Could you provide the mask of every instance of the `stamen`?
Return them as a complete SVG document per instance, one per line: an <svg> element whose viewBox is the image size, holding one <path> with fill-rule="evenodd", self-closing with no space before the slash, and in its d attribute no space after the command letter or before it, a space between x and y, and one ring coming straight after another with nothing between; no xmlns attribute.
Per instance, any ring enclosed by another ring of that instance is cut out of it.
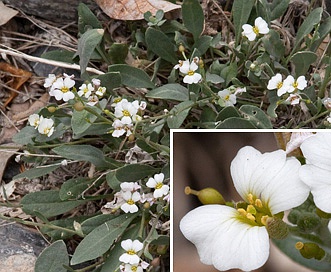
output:
<svg viewBox="0 0 331 272"><path fill-rule="evenodd" d="M294 82L293 85L294 88L297 88L298 87L298 83L296 82Z"/></svg>
<svg viewBox="0 0 331 272"><path fill-rule="evenodd" d="M190 76L193 76L194 75L194 71L190 70L189 70L187 74Z"/></svg>
<svg viewBox="0 0 331 272"><path fill-rule="evenodd" d="M254 221L255 221L256 218L250 213L247 213L246 216L249 220Z"/></svg>
<svg viewBox="0 0 331 272"><path fill-rule="evenodd" d="M69 91L69 88L67 87L62 87L61 90L64 94L65 93Z"/></svg>
<svg viewBox="0 0 331 272"><path fill-rule="evenodd" d="M254 204L254 198L252 194L250 192L247 196L247 199L250 204Z"/></svg>
<svg viewBox="0 0 331 272"><path fill-rule="evenodd" d="M127 110L122 110L122 112L123 116L127 116L130 117L131 116L129 111Z"/></svg>
<svg viewBox="0 0 331 272"><path fill-rule="evenodd" d="M269 217L268 215L264 215L266 216L262 216L261 221L262 224L265 225L266 225L266 222Z"/></svg>
<svg viewBox="0 0 331 272"><path fill-rule="evenodd" d="M135 255L137 253L132 249L131 249L127 251L127 254L131 255Z"/></svg>
<svg viewBox="0 0 331 272"><path fill-rule="evenodd" d="M160 183L157 183L156 187L155 185L155 189L159 189L163 187L163 183L161 181Z"/></svg>
<svg viewBox="0 0 331 272"><path fill-rule="evenodd" d="M251 214L255 215L257 211L256 210L254 206L252 205L248 205L247 208L247 212Z"/></svg>
<svg viewBox="0 0 331 272"><path fill-rule="evenodd" d="M129 205L133 205L135 203L132 199L128 199L130 200L127 200L127 202Z"/></svg>
<svg viewBox="0 0 331 272"><path fill-rule="evenodd" d="M253 32L257 35L259 34L259 30L258 27L254 26L253 28Z"/></svg>
<svg viewBox="0 0 331 272"><path fill-rule="evenodd" d="M257 208L262 208L263 206L262 201L260 199L256 199L255 202L255 206L259 207Z"/></svg>
<svg viewBox="0 0 331 272"><path fill-rule="evenodd" d="M242 209L244 208L240 208L238 209L237 209L239 213L243 216L246 216L247 214L246 210Z"/></svg>
<svg viewBox="0 0 331 272"><path fill-rule="evenodd" d="M279 89L283 86L283 82L279 82L277 85L277 89Z"/></svg>

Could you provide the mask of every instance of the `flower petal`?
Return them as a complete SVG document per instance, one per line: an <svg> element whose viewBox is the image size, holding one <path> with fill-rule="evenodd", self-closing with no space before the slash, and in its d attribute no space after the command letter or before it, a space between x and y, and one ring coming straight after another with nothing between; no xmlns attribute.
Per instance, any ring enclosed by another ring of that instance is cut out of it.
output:
<svg viewBox="0 0 331 272"><path fill-rule="evenodd" d="M301 149L307 161L307 163L317 165L321 168L326 169L331 169L331 157L330 153L331 147L331 134L329 133L325 133L321 132L323 133L318 133L304 141L301 146Z"/></svg>
<svg viewBox="0 0 331 272"><path fill-rule="evenodd" d="M231 207L220 205L206 205L197 208L185 215L180 224L180 228L186 238L196 245L201 261L206 264L213 264L218 269L222 271L234 268L238 268L247 271L259 268L265 263L269 255L269 238L265 227L252 226L241 222L236 219L237 211Z"/></svg>
<svg viewBox="0 0 331 272"><path fill-rule="evenodd" d="M309 188L300 180L299 175L300 162L294 158L286 159L286 152L282 150L262 154L252 147L247 146L239 150L231 165L231 173L234 184L238 192L245 201L250 202L247 197L250 193L259 198L265 203L273 214L295 207L303 203L307 198L309 194Z"/></svg>
<svg viewBox="0 0 331 272"><path fill-rule="evenodd" d="M300 178L311 188L311 192L314 198L314 201L317 207L327 213L331 213L331 205L330 201L331 197L331 182L330 178L331 174L331 170L325 170L313 165L303 165L300 170Z"/></svg>

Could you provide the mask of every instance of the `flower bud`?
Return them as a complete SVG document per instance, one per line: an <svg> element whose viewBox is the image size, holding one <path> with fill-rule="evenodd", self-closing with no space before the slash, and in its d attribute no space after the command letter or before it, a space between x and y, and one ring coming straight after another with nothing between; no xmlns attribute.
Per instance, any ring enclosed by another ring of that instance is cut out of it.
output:
<svg viewBox="0 0 331 272"><path fill-rule="evenodd" d="M189 195L190 194L196 195L201 203L205 205L210 204L219 204L224 205L225 203L223 196L215 189L213 188L206 188L202 190L198 191L192 189L188 186L186 187L185 188L185 194Z"/></svg>
<svg viewBox="0 0 331 272"><path fill-rule="evenodd" d="M180 44L178 49L180 53L181 52L185 52L185 47L181 44Z"/></svg>
<svg viewBox="0 0 331 272"><path fill-rule="evenodd" d="M135 138L134 134L130 134L128 137L128 141L131 142L132 142L136 139Z"/></svg>
<svg viewBox="0 0 331 272"><path fill-rule="evenodd" d="M299 217L297 223L297 225L300 231L307 233L313 232L315 230L319 227L321 223L320 219L316 214L312 213L304 212Z"/></svg>
<svg viewBox="0 0 331 272"><path fill-rule="evenodd" d="M291 210L287 217L290 223L295 224L297 224L297 222L300 216L301 212L297 210Z"/></svg>
<svg viewBox="0 0 331 272"><path fill-rule="evenodd" d="M266 220L266 228L270 237L276 239L284 239L288 236L289 232L288 226L287 225L282 219L275 217L268 217Z"/></svg>
<svg viewBox="0 0 331 272"><path fill-rule="evenodd" d="M77 102L73 105L75 106L73 106L76 111L80 111L84 110L84 104L80 101Z"/></svg>
<svg viewBox="0 0 331 272"><path fill-rule="evenodd" d="M54 106L50 106L46 109L51 113L54 113L56 111L56 107Z"/></svg>
<svg viewBox="0 0 331 272"><path fill-rule="evenodd" d="M303 257L307 259L309 259L313 258L319 260L321 260L325 255L325 251L315 243L309 243L297 242L295 245L296 249L298 249Z"/></svg>

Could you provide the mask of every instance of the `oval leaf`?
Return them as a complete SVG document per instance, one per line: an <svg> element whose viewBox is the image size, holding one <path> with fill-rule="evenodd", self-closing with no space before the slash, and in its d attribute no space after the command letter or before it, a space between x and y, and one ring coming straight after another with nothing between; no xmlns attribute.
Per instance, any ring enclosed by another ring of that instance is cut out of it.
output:
<svg viewBox="0 0 331 272"><path fill-rule="evenodd" d="M174 107L170 112L171 115L167 118L167 123L170 129L175 129L180 127L186 118L191 108L194 104L194 102L190 101L184 101L186 102L182 102Z"/></svg>
<svg viewBox="0 0 331 272"><path fill-rule="evenodd" d="M198 0L184 0L182 6L182 13L183 21L185 26L192 34L194 38L194 40L197 40L203 31L204 27L204 16L202 8Z"/></svg>
<svg viewBox="0 0 331 272"><path fill-rule="evenodd" d="M151 28L148 28L145 34L145 40L149 49L150 50L157 55L163 59L173 64L176 64L178 60L175 53L176 51L176 47L164 33L154 28L149 27Z"/></svg>
<svg viewBox="0 0 331 272"><path fill-rule="evenodd" d="M136 214L130 215L125 214L119 216L104 223L96 228L85 237L77 247L71 260L72 265L78 264L87 261L92 260L100 256L107 251L116 239L123 233L134 218L135 218Z"/></svg>
<svg viewBox="0 0 331 272"><path fill-rule="evenodd" d="M234 24L235 30L236 44L237 46L239 42L242 35L241 36L242 30L242 25L246 23L247 23L255 1L253 0L235 0L233 4L232 11Z"/></svg>
<svg viewBox="0 0 331 272"><path fill-rule="evenodd" d="M159 99L166 99L178 101L185 101L189 99L188 89L181 85L176 83L172 83L174 84L167 84L152 90L147 93L146 96L147 97Z"/></svg>
<svg viewBox="0 0 331 272"><path fill-rule="evenodd" d="M317 60L317 56L315 53L308 51L304 51L302 52L298 52L292 56L291 61L294 64L295 68L295 73L297 77L302 76L300 75L305 75L309 69L311 64L312 64Z"/></svg>
<svg viewBox="0 0 331 272"><path fill-rule="evenodd" d="M240 107L239 112L241 112L247 120L248 120L252 123L253 123L256 128L263 128L265 129L272 128L272 124L268 116L259 108L255 106L249 105L244 105Z"/></svg>
<svg viewBox="0 0 331 272"><path fill-rule="evenodd" d="M148 165L138 164L131 164L123 166L116 171L116 178L121 182L136 181L145 177L150 176L156 173L158 170Z"/></svg>
<svg viewBox="0 0 331 272"><path fill-rule="evenodd" d="M44 250L42 252L38 258L35 264L35 272L67 272L67 269L63 267L69 265L69 257L68 255L66 246L63 240L60 240L55 242L48 247Z"/></svg>
<svg viewBox="0 0 331 272"><path fill-rule="evenodd" d="M77 54L78 54L80 58L79 62L81 69L81 75L85 72L87 65L96 47L100 42L102 38L104 33L104 29L90 29L84 33L80 38L78 42L78 47Z"/></svg>
<svg viewBox="0 0 331 272"><path fill-rule="evenodd" d="M65 201L61 200L59 196L59 191L49 190L47 191L42 191L34 192L24 196L21 201L21 206L22 204L23 211L34 216L35 212L36 212L41 214L47 218L62 214L74 208L83 203L89 201L87 200Z"/></svg>
<svg viewBox="0 0 331 272"><path fill-rule="evenodd" d="M121 76L122 80L122 84L123 84L130 87L143 88L153 88L155 87L154 83L150 80L150 78L147 73L140 69L124 64L116 64L108 67L108 72L119 72Z"/></svg>
<svg viewBox="0 0 331 272"><path fill-rule="evenodd" d="M252 129L256 128L251 122L245 119L237 117L232 117L225 120L225 121L216 126L216 129Z"/></svg>

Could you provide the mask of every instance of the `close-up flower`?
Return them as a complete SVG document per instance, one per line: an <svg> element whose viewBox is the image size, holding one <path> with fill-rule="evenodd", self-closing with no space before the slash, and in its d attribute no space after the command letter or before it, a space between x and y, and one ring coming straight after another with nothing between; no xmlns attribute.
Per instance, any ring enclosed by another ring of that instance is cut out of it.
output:
<svg viewBox="0 0 331 272"><path fill-rule="evenodd" d="M289 88L289 86L284 84L283 80L282 79L282 75L278 73L276 75L271 78L268 82L267 89L270 90L277 89L277 94L279 97L288 92Z"/></svg>
<svg viewBox="0 0 331 272"><path fill-rule="evenodd" d="M45 82L43 86L46 88L52 87L50 88L52 89L53 87L52 86L53 84L56 80L57 79L55 75L53 74L49 74L47 78L46 77Z"/></svg>
<svg viewBox="0 0 331 272"><path fill-rule="evenodd" d="M41 134L47 135L49 137L53 134L54 130L54 121L52 119L46 118L41 118L38 127L38 132Z"/></svg>
<svg viewBox="0 0 331 272"><path fill-rule="evenodd" d="M112 125L114 129L113 133L112 131L112 136L116 138L117 138L125 134L126 132L126 136L130 136L132 133L133 124L130 121L132 120L126 119L124 119L124 121L128 121L130 122L129 123L125 123L122 121L118 119L115 119Z"/></svg>
<svg viewBox="0 0 331 272"><path fill-rule="evenodd" d="M123 123L128 124L132 122L132 117L136 115L138 111L138 109L130 102L126 99L122 99L121 101L116 104L114 113L116 117L120 119Z"/></svg>
<svg viewBox="0 0 331 272"><path fill-rule="evenodd" d="M133 264L131 265L138 264L140 261L140 257L137 255L140 250L142 250L143 246L143 242L142 244L139 240L134 240L128 239L121 242L121 246L126 252L122 254L119 258L120 261L127 264Z"/></svg>
<svg viewBox="0 0 331 272"><path fill-rule="evenodd" d="M284 85L288 87L287 93L291 93L298 89L301 90L305 89L307 86L307 82L305 78L305 76L300 76L295 80L293 76L291 75L290 75L283 81Z"/></svg>
<svg viewBox="0 0 331 272"><path fill-rule="evenodd" d="M300 147L304 156L306 159L306 164L301 167L300 172L300 178L310 187L316 206L324 212L331 213L331 201L330 203L331 195L331 133L320 132L310 137L303 142Z"/></svg>
<svg viewBox="0 0 331 272"><path fill-rule="evenodd" d="M295 105L299 104L301 99L301 96L298 94L297 93L293 94L291 93L287 99L285 101L290 103L290 104L294 106Z"/></svg>
<svg viewBox="0 0 331 272"><path fill-rule="evenodd" d="M197 62L194 60L190 63L189 59L184 61L179 61L179 64L175 65L174 69L179 69L179 71L183 74L184 74L183 82L188 84L197 83L201 80L202 77L200 73L194 72L199 68Z"/></svg>
<svg viewBox="0 0 331 272"><path fill-rule="evenodd" d="M259 17L255 19L254 26L248 24L244 24L242 27L243 31L243 36L248 37L246 38L250 41L254 41L259 34L266 34L270 31L269 30L267 22L260 17Z"/></svg>
<svg viewBox="0 0 331 272"><path fill-rule="evenodd" d="M180 223L180 228L185 237L196 246L202 263L212 265L217 269L222 271L230 269L237 268L248 271L261 267L267 260L269 256L269 235L266 225L268 221L273 220L274 216L284 211L300 205L306 200L309 194L309 188L299 179L300 162L294 158L287 158L285 151L281 150L263 154L251 146L247 146L240 150L231 163L230 172L236 189L245 203L239 203L236 207L214 204L201 206L191 211L183 217Z"/></svg>
<svg viewBox="0 0 331 272"><path fill-rule="evenodd" d="M164 179L164 174L162 173L158 174L155 174L153 178L149 178L149 179L146 184L147 187L155 189L153 195L156 198L161 197L168 194L169 190L169 186L163 183Z"/></svg>
<svg viewBox="0 0 331 272"><path fill-rule="evenodd" d="M218 92L218 96L220 97L220 101L218 102L222 105L221 106L227 107L228 106L234 106L236 103L236 95L232 93L231 92L230 90L226 89Z"/></svg>
<svg viewBox="0 0 331 272"><path fill-rule="evenodd" d="M139 192L135 192L125 191L126 192L122 192L122 197L125 201L125 203L121 205L121 209L126 213L134 213L138 211L138 207L135 203L141 199L141 196Z"/></svg>
<svg viewBox="0 0 331 272"><path fill-rule="evenodd" d="M140 266L138 265L140 264L126 264L122 266L121 271L126 272L143 272L143 268Z"/></svg>
<svg viewBox="0 0 331 272"><path fill-rule="evenodd" d="M50 95L55 97L56 100L62 100L66 102L75 97L74 93L71 90L71 88L75 85L75 81L70 77L69 76L65 76L64 78L61 77L56 80L53 84L53 89L51 89L50 94Z"/></svg>
<svg viewBox="0 0 331 272"><path fill-rule="evenodd" d="M85 98L89 98L94 90L94 89L91 83L85 84L86 83L82 84L79 88L78 94L80 97L84 96Z"/></svg>

